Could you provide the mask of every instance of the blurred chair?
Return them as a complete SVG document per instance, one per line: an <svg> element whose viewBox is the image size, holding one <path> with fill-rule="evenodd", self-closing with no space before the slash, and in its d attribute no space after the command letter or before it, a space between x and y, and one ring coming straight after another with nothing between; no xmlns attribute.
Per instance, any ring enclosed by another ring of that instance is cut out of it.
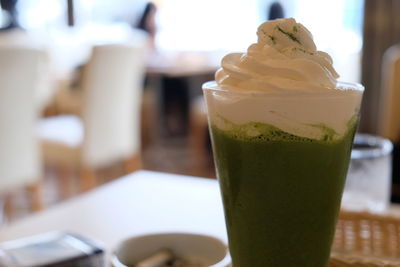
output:
<svg viewBox="0 0 400 267"><path fill-rule="evenodd" d="M31 205L33 210L40 210L43 206L41 188L42 168L40 150L40 144L36 132L36 124L39 118L39 110L35 101L37 91L41 85L42 79L46 74L44 71L48 62L45 51L31 49L21 48L0 47L0 194L5 195L17 188L27 188L31 196Z"/></svg>
<svg viewBox="0 0 400 267"><path fill-rule="evenodd" d="M65 174L67 169L73 168L79 170L82 188L86 190L93 188L96 184L96 170L122 160L127 172L141 168L140 145L140 107L142 92L142 85L145 68L145 46L112 45L94 46L88 63L84 70L82 78L82 119L72 115L64 115L45 118L40 122L39 129L43 144L44 159L47 164L56 166ZM65 181L66 177L60 177Z"/></svg>
<svg viewBox="0 0 400 267"><path fill-rule="evenodd" d="M384 54L382 62L382 79L380 97L380 106L378 116L379 117L378 134L384 137L389 138L392 142L397 143L400 141L400 44L390 47Z"/></svg>

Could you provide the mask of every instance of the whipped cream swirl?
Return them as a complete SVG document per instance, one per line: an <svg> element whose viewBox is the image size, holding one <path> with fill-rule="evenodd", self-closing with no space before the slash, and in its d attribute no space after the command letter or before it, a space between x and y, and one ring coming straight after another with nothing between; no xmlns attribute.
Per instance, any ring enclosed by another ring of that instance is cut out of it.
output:
<svg viewBox="0 0 400 267"><path fill-rule="evenodd" d="M327 53L317 50L311 34L302 24L298 23L293 18L281 19L266 22L260 25L257 32L258 38L258 42L249 46L247 53L232 53L225 56L222 60L222 68L217 71L215 78L220 87L226 89L240 91L281 93L297 91L306 92L318 92L336 88L337 79L339 76L332 65L332 59Z"/></svg>

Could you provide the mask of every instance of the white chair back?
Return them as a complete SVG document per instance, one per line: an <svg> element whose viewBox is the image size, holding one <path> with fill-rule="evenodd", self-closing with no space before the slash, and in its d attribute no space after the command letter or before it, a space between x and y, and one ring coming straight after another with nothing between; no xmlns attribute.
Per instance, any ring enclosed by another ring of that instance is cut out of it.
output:
<svg viewBox="0 0 400 267"><path fill-rule="evenodd" d="M95 46L88 64L83 76L83 82L84 100L82 113L85 129L85 134L82 155L82 159L84 163L91 167L98 167L109 162L117 161L130 156L139 151L140 147L140 108L145 67L145 45L140 45L134 46L128 45L114 44L112 45Z"/></svg>
<svg viewBox="0 0 400 267"><path fill-rule="evenodd" d="M39 146L39 141L36 132L36 124L38 119L39 113L35 100L37 89L41 86L42 76L47 74L43 72L48 62L45 52L40 50L33 50L21 48L12 48L0 47L0 193L22 186L30 184L41 178L42 174L41 160Z"/></svg>
<svg viewBox="0 0 400 267"><path fill-rule="evenodd" d="M379 117L378 133L379 135L387 138L396 143L400 141L400 45L396 45L389 48L384 55L382 65L382 82L380 96L380 106L378 115Z"/></svg>

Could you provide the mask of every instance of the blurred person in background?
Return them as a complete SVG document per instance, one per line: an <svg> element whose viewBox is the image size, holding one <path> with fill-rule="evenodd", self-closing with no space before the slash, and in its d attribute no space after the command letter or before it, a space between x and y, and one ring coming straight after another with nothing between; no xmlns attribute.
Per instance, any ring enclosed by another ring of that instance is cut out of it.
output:
<svg viewBox="0 0 400 267"><path fill-rule="evenodd" d="M273 2L269 7L268 18L266 19L271 20L273 20L283 18L285 17L285 15L283 7L280 3L281 2Z"/></svg>
<svg viewBox="0 0 400 267"><path fill-rule="evenodd" d="M155 48L156 50L155 39L157 31L155 16L156 17L157 8L155 4L151 2L148 2L145 6L143 12L136 25L136 28L145 31L148 35L150 43L150 48L154 50Z"/></svg>
<svg viewBox="0 0 400 267"><path fill-rule="evenodd" d="M16 6L17 0L0 0L0 5L2 10L1 15L0 31L4 31L12 29L19 28L19 24L17 18Z"/></svg>
<svg viewBox="0 0 400 267"><path fill-rule="evenodd" d="M17 4L17 0L0 0L1 13L0 19L1 23L0 32L0 46L15 47L15 46L22 47L27 47L36 46L37 42L29 33L19 26L17 13L16 8Z"/></svg>
<svg viewBox="0 0 400 267"><path fill-rule="evenodd" d="M38 36L37 33L34 33L23 28L19 24L17 11L16 9L18 1L16 0L0 0L1 14L0 21L1 19L0 36L0 46L16 47L33 48L46 50L46 45L45 40L42 36Z"/></svg>

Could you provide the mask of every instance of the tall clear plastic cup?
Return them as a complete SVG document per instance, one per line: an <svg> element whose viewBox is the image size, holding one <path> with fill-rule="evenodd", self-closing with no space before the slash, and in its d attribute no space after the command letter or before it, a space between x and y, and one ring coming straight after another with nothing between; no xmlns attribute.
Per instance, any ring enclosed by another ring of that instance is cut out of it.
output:
<svg viewBox="0 0 400 267"><path fill-rule="evenodd" d="M204 97L206 101L214 158L223 201L230 251L234 267L327 267L350 157L352 144L357 125L363 88L360 84L338 83L339 90L323 92L271 93L243 93L220 88L215 81L203 84Z"/></svg>

